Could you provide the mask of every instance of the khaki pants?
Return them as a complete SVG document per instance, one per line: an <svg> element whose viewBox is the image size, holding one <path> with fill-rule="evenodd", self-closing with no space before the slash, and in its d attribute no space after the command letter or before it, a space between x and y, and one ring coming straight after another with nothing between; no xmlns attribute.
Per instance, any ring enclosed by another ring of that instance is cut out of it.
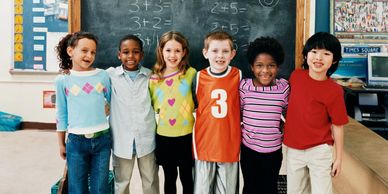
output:
<svg viewBox="0 0 388 194"><path fill-rule="evenodd" d="M287 152L287 193L290 194L332 194L332 178L330 174L333 159L332 154L332 146L326 144L322 144L305 150L299 150L288 147Z"/></svg>
<svg viewBox="0 0 388 194"><path fill-rule="evenodd" d="M137 161L141 179L142 183L143 194L159 194L159 187L158 166L156 163L154 152L140 158L136 158L135 155L131 160L118 157L112 154L113 161L112 162L114 170L115 180L115 194L130 194L129 188L133 170L136 159Z"/></svg>

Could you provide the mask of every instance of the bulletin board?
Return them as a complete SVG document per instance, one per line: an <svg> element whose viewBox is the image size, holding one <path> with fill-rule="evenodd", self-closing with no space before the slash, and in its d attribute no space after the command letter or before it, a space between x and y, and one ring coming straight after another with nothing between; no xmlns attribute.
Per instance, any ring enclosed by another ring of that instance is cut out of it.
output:
<svg viewBox="0 0 388 194"><path fill-rule="evenodd" d="M337 78L348 78L355 77L363 79L366 79L367 75L367 54L371 53L388 52L388 0L330 0L330 27L331 33L337 37L340 41L342 46L342 59L339 63L339 67L332 77Z"/></svg>
<svg viewBox="0 0 388 194"><path fill-rule="evenodd" d="M343 42L384 42L388 43L388 0L330 0L331 10L331 32L338 38Z"/></svg>
<svg viewBox="0 0 388 194"><path fill-rule="evenodd" d="M14 62L10 69L10 73L25 72L53 72L55 73L59 71L58 62L54 49L60 38L66 35L68 28L68 0L15 0L14 3L15 12L14 19Z"/></svg>

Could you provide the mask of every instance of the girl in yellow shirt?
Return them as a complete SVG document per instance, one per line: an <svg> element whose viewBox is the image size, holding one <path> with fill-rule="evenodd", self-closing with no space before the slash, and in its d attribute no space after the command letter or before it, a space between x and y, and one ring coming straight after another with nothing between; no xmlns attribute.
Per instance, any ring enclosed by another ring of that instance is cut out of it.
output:
<svg viewBox="0 0 388 194"><path fill-rule="evenodd" d="M156 136L156 152L157 163L162 166L165 178L164 193L172 194L176 193L176 181L178 173L177 168L179 168L179 176L182 184L183 194L193 194L193 189L192 168L193 164L192 149L192 135L194 120L193 114L194 106L192 95L191 87L193 79L196 73L195 69L189 66L188 61L189 52L187 39L179 32L169 31L161 36L157 49L157 61L153 68L153 74L151 77L149 86L153 105L155 112L159 115Z"/></svg>

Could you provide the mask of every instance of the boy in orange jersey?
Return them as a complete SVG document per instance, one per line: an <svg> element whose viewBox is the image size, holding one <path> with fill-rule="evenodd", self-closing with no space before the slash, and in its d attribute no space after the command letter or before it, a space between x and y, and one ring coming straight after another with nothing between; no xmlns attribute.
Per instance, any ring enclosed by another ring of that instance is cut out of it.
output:
<svg viewBox="0 0 388 194"><path fill-rule="evenodd" d="M233 39L228 33L221 31L216 31L207 35L204 41L203 56L209 60L210 67L202 70L197 73L193 88L196 91L194 96L197 103L196 118L195 126L193 136L193 143L195 162L194 194L203 194L218 193L233 194L237 192L238 174L238 165L241 139L240 120L240 112L239 93L238 89L241 78L241 71L238 69L229 65L236 53L233 47Z"/></svg>

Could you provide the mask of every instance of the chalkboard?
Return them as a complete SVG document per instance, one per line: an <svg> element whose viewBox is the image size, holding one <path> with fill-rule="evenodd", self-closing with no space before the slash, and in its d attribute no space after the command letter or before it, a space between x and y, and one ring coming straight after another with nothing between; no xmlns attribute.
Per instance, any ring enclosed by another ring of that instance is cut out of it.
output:
<svg viewBox="0 0 388 194"><path fill-rule="evenodd" d="M203 39L210 31L223 30L229 32L233 37L237 54L231 65L240 68L245 76L249 76L250 72L246 57L246 50L249 42L260 36L272 36L279 40L285 49L286 59L278 76L287 78L295 66L296 1L266 0L247 0L241 1L219 0L114 0L110 1L102 0L82 0L80 7L81 30L95 33L99 38L99 42L95 66L101 68L120 65L120 61L117 59L118 43L121 37L129 33L137 35L141 38L144 44L145 58L142 64L147 67L152 67L155 62L155 48L160 36L165 32L171 30L179 31L189 40L190 48L190 65L199 70L209 65L202 55Z"/></svg>

